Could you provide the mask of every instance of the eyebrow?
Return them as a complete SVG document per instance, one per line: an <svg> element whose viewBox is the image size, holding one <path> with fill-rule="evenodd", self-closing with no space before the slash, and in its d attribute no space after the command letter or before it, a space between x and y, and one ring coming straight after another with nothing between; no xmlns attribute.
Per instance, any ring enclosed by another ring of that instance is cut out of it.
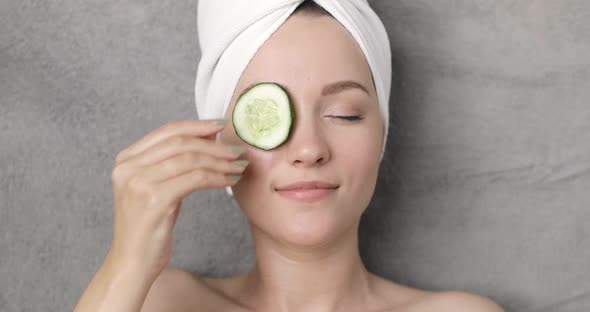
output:
<svg viewBox="0 0 590 312"><path fill-rule="evenodd" d="M352 89L359 89L366 93L369 96L369 92L367 88L360 83L350 80L343 80L345 81L340 81L329 84L324 87L322 91L322 96L330 95L333 94Z"/></svg>
<svg viewBox="0 0 590 312"><path fill-rule="evenodd" d="M351 80L342 80L344 81L339 81L331 83L325 86L322 90L321 96L325 96L335 94L347 90L354 89L358 89L364 92L368 95L370 95L369 91L365 86L358 82ZM248 86L242 91L238 97L239 99L243 95L249 90L256 85L263 82L254 82ZM280 86L284 89L290 94L291 94L290 90L284 85L280 84Z"/></svg>

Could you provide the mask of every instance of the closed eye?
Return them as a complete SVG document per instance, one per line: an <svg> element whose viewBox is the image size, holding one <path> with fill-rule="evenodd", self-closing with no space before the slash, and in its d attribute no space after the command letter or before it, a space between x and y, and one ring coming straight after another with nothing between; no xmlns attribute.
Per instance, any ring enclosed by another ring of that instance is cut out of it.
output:
<svg viewBox="0 0 590 312"><path fill-rule="evenodd" d="M363 118L363 117L359 115L343 116L328 115L327 117L332 117L341 119L350 120L348 121L362 120Z"/></svg>

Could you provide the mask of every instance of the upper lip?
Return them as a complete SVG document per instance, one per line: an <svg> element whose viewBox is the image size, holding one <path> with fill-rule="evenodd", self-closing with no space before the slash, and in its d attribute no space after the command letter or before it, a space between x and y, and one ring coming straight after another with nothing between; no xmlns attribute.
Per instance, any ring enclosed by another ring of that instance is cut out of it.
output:
<svg viewBox="0 0 590 312"><path fill-rule="evenodd" d="M310 189L329 188L333 189L338 187L338 185L330 182L314 180L315 181L300 181L287 185L275 188L277 189L275 190L282 191L300 189Z"/></svg>

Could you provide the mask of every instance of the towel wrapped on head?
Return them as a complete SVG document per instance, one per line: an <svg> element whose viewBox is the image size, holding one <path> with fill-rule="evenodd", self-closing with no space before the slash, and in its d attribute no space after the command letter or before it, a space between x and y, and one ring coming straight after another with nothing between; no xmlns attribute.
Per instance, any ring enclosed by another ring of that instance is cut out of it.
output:
<svg viewBox="0 0 590 312"><path fill-rule="evenodd" d="M195 86L195 100L199 119L223 118L232 98L233 92L243 72L256 52L273 33L278 29L304 0L198 0L198 34L201 56L197 72ZM313 0L327 11L350 32L362 50L372 73L381 114L384 124L384 133L381 157L383 159L389 126L389 102L391 79L391 54L388 36L383 24L366 0ZM232 194L229 186L228 193Z"/></svg>

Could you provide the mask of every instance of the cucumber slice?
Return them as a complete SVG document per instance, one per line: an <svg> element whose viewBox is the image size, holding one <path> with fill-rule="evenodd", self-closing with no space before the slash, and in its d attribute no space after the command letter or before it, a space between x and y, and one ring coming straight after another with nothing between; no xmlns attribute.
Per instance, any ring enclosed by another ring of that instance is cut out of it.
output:
<svg viewBox="0 0 590 312"><path fill-rule="evenodd" d="M256 84L252 87L238 99L232 113L232 122L237 135L245 142L255 147L265 150L269 150L278 147L288 139L295 114L288 93L279 84L270 82L264 82Z"/></svg>

